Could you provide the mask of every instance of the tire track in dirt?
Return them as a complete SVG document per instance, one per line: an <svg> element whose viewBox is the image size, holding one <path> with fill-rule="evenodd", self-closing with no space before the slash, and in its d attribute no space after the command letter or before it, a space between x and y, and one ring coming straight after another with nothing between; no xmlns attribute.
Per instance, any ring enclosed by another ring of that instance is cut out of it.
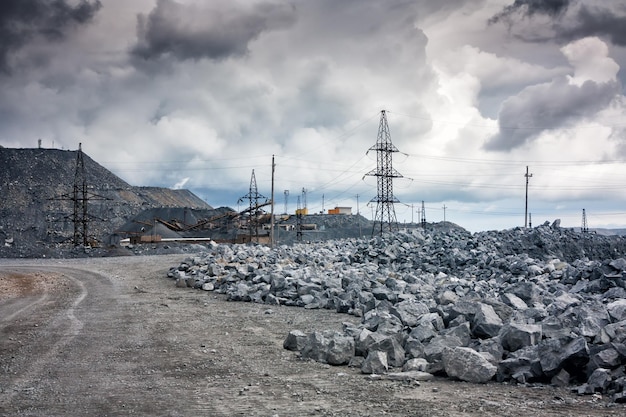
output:
<svg viewBox="0 0 626 417"><path fill-rule="evenodd" d="M26 390L28 386L39 380L41 372L45 364L50 363L75 337L79 335L83 327L83 323L75 316L75 310L89 294L85 285L78 279L69 274L67 276L79 289L79 294L72 302L69 307L61 311L51 322L42 329L44 333L56 336L57 340L50 344L45 352L39 353L29 364L28 369L13 378L8 385L9 389L0 392L0 411L3 404L9 404L17 394ZM40 308L49 296L48 290L44 289L44 294L36 300L31 302L18 310L6 316L3 320L5 324L29 310ZM41 270L37 268L20 267L19 272L30 273Z"/></svg>
<svg viewBox="0 0 626 417"><path fill-rule="evenodd" d="M14 320L13 319L30 309L42 304L49 298L48 290L44 289L44 293L38 298L34 299L30 297L11 300L0 304L0 329ZM8 314L9 309L12 312Z"/></svg>

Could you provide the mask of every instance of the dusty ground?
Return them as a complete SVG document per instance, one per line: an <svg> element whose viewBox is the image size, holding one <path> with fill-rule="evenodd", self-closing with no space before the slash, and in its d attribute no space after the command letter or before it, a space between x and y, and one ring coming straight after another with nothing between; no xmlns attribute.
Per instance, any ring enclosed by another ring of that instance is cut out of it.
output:
<svg viewBox="0 0 626 417"><path fill-rule="evenodd" d="M414 384L369 379L352 368L330 366L298 359L296 354L282 349L283 340L290 330L341 329L341 322L358 320L332 312L224 301L222 296L195 290L178 288L165 276L168 269L183 260L182 255L66 260L0 260L0 416L116 415L169 416L231 416L235 415L284 416L302 415L325 416L626 416L626 406L612 403L599 396L577 396L568 390L549 387L527 387L498 384L475 385L442 379Z"/></svg>

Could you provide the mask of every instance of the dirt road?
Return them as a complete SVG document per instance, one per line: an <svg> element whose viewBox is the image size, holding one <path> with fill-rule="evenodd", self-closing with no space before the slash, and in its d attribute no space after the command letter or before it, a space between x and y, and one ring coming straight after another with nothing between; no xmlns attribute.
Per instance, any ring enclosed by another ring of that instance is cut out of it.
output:
<svg viewBox="0 0 626 417"><path fill-rule="evenodd" d="M343 321L356 322L356 318L325 311L228 302L218 295L195 290L177 288L165 275L170 266L176 265L185 257L180 255L146 257L105 258L82 260L0 260L0 416L124 416L128 415L151 416L286 416L301 415L324 416L621 416L626 415L626 406L612 403L598 396L578 397L567 390L548 387L523 387L498 384L475 385L442 379L416 384L368 379L357 370L345 367L334 367L298 359L296 354L281 348L289 330L340 329Z"/></svg>

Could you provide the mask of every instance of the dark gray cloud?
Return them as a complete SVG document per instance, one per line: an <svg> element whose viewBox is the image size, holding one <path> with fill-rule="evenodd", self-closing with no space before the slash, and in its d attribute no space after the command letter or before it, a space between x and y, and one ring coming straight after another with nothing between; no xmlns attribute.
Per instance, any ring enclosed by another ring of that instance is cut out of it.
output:
<svg viewBox="0 0 626 417"><path fill-rule="evenodd" d="M622 7L620 16L620 10L612 10L605 8L582 5L575 16L573 24L565 24L557 26L557 35L560 40L566 42L588 36L599 36L608 38L612 43L622 46L626 46L626 6Z"/></svg>
<svg viewBox="0 0 626 417"><path fill-rule="evenodd" d="M533 86L525 89L519 94L508 99L503 104L498 117L500 131L485 144L484 149L494 151L510 151L536 139L542 131L566 127L570 123L587 119L606 107L621 91L621 85L617 82L597 83L593 81L586 81L580 86L569 84L566 78L559 78L551 83Z"/></svg>
<svg viewBox="0 0 626 417"><path fill-rule="evenodd" d="M249 43L265 31L289 27L295 20L295 10L293 6L285 3L259 3L252 6L245 6L236 2L211 2L207 4L191 4L185 5L172 0L159 0L156 6L148 15L138 15L138 41L132 51L134 56L147 60L157 59L164 56L172 56L182 60L193 59L223 59L228 57L245 55L248 51Z"/></svg>
<svg viewBox="0 0 626 417"><path fill-rule="evenodd" d="M76 5L72 5L64 0L1 0L0 5L0 71L7 73L10 72L10 54L20 49L34 38L41 37L50 41L56 41L61 40L66 36L66 32L73 27L90 22L102 6L100 0L82 0Z"/></svg>
<svg viewBox="0 0 626 417"><path fill-rule="evenodd" d="M530 31L530 34L517 34L520 39L533 42L543 42L554 40L563 43L589 36L598 36L606 38L614 44L626 47L626 5L615 2L595 2L586 3L574 0L516 0L513 4L505 7L502 11L489 19L489 23L493 24L504 21L512 28L518 23L517 19L532 18L538 15L549 16L553 20L549 26L550 33L545 33L545 22L541 24L541 31Z"/></svg>
<svg viewBox="0 0 626 417"><path fill-rule="evenodd" d="M518 15L524 17L531 17L537 14L550 15L548 16L556 17L562 15L568 8L571 2L570 0L515 0L513 4L505 7L503 11L494 16L490 19L490 23L496 23L501 20L506 19L510 19Z"/></svg>

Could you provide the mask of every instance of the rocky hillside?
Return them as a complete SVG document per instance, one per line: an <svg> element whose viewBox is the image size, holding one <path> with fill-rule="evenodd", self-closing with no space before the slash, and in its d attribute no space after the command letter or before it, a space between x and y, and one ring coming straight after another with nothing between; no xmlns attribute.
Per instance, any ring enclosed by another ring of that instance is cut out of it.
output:
<svg viewBox="0 0 626 417"><path fill-rule="evenodd" d="M0 257L35 256L43 252L41 248L69 241L73 234L73 202L67 198L72 195L76 170L77 152L54 149L12 149L0 147L0 243ZM88 214L94 218L89 224L89 233L95 240L105 244L109 235L130 218L145 209L164 206L212 209L209 205L188 190L174 190L157 187L136 187L130 185L83 153L86 181L90 195L99 196L88 203Z"/></svg>

